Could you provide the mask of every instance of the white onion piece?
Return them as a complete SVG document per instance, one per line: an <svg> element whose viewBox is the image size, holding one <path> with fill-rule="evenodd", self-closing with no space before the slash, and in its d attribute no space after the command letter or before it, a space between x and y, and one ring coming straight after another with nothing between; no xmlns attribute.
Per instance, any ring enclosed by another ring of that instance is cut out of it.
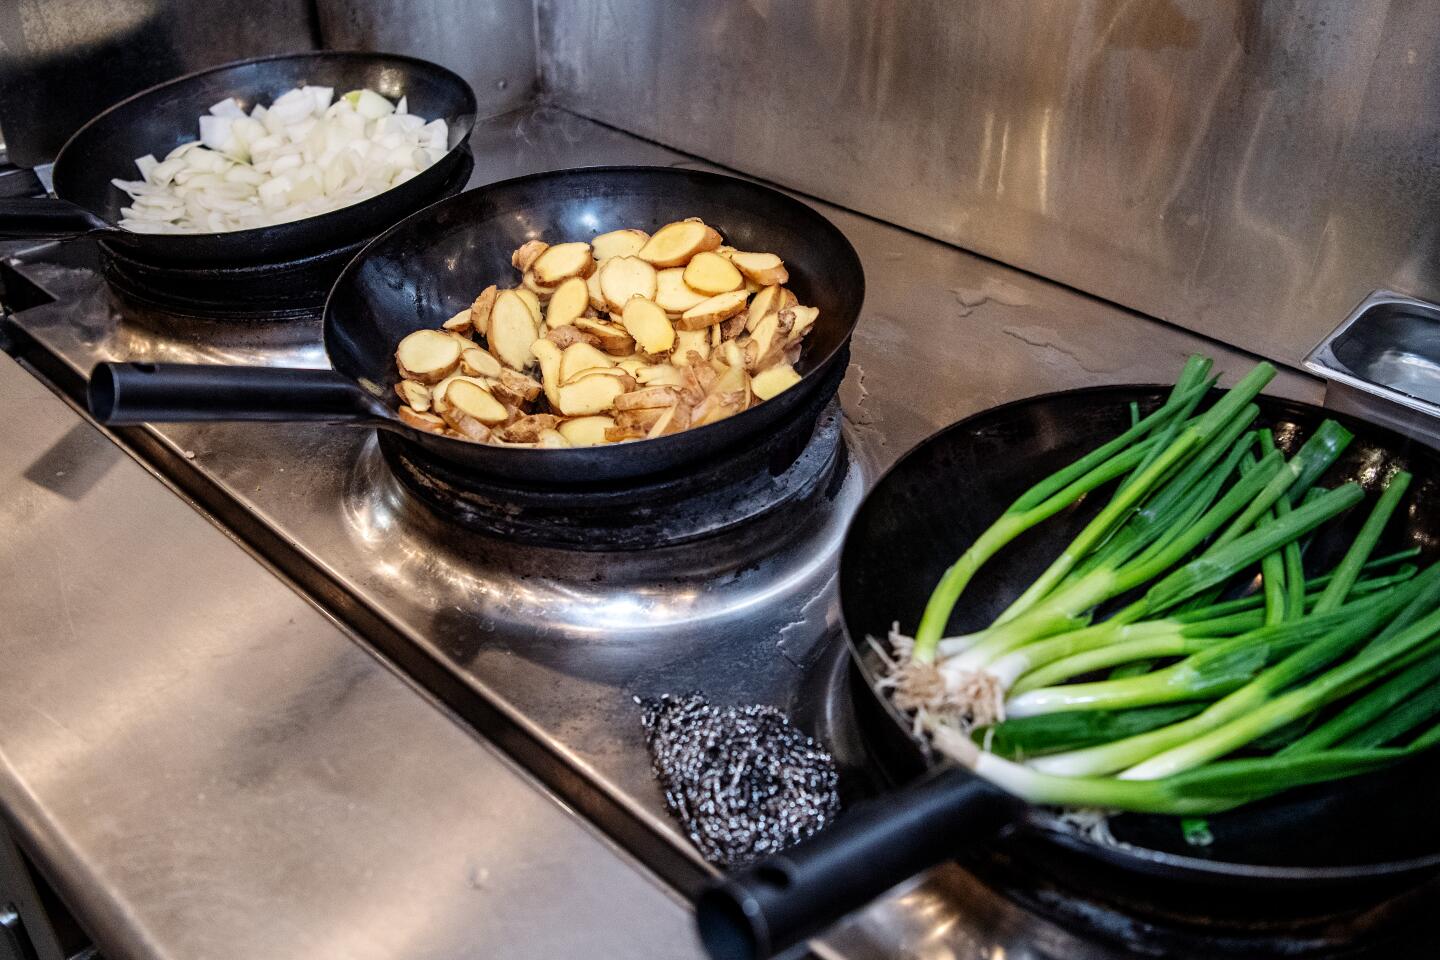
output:
<svg viewBox="0 0 1440 960"><path fill-rule="evenodd" d="M227 117L233 119L245 116L244 112L237 101L232 97L212 105L209 109L210 114L217 117Z"/></svg>
<svg viewBox="0 0 1440 960"><path fill-rule="evenodd" d="M150 154L136 160L140 181L111 180L132 202L122 210L121 228L142 233L224 232L262 227L309 217L364 200L408 180L440 160L448 150L448 124L442 119L430 121L410 114L404 97L397 106L373 90L357 90L336 99L333 88L306 86L287 91L269 105L256 104L249 113L232 97L213 105L199 119L199 139L180 144L161 160Z"/></svg>

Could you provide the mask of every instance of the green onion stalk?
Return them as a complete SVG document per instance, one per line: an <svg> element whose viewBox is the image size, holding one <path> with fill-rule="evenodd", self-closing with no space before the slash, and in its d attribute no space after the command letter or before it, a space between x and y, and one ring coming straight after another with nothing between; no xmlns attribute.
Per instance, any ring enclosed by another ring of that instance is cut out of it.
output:
<svg viewBox="0 0 1440 960"><path fill-rule="evenodd" d="M1000 549L1021 534L1078 501L1081 497L1131 471L1147 457L1150 448L1137 443L1185 411L1191 399L1202 397L1212 386L1205 378L1211 362L1203 357L1190 357L1181 378L1198 380L1186 393L1172 394L1163 406L1114 439L1027 490L997 519L943 575L929 600L917 631L912 658L919 662L930 662L956 603L976 571Z"/></svg>
<svg viewBox="0 0 1440 960"><path fill-rule="evenodd" d="M1257 711L1286 688L1337 661L1394 618L1403 629L1418 612L1409 603L1418 596L1433 596L1440 592L1440 565L1435 565L1404 586L1374 600L1362 601L1363 609L1343 608L1327 620L1338 623L1277 663L1258 672L1253 679L1225 694L1196 716L1176 724L1097 747L1058 754L1035 761L1039 769L1067 777L1119 773L1191 743L1212 732ZM1106 706L1162 703L1166 691L1149 689L1138 697L1112 691L1103 702ZM1190 682L1201 687L1211 682L1223 687L1224 669L1235 665L1222 663L1208 671L1199 671ZM1134 678L1138 687L1149 678Z"/></svg>
<svg viewBox="0 0 1440 960"><path fill-rule="evenodd" d="M1340 424L1325 420L1287 461L1267 428L1256 429L1256 398L1275 371L1262 363L1201 413L1200 405L1214 384L1209 361L1192 356L1162 406L1146 416L1133 404L1123 433L1027 490L948 569L933 592L892 686L939 750L1032 802L1205 817L1304 784L1358 775L1405 759L1440 743L1440 563L1417 571L1414 548L1377 557L1377 548L1407 493L1412 477L1400 470L1390 477L1332 570L1307 576L1302 555L1310 536L1366 499L1354 482L1326 490L1314 485L1354 439ZM1105 489L1098 512L988 628L963 636L941 636L974 573L1016 537Z"/></svg>
<svg viewBox="0 0 1440 960"><path fill-rule="evenodd" d="M1256 595L1207 608L1215 613L1210 617L1195 616L1205 610L1161 619L1122 624L1107 621L1030 644L996 661L989 669L1006 683L1012 695L1055 684L1113 666L1144 661L1152 665L1139 675L1152 673L1155 659L1180 656L1213 647L1226 638L1255 628L1281 626L1269 621L1269 610L1262 596ZM1386 590L1413 577L1416 568L1408 566L1391 575L1359 580L1351 592L1356 598ZM1313 606L1320 596L1318 590L1301 599ZM1328 581L1329 576L1316 579L1317 587Z"/></svg>
<svg viewBox="0 0 1440 960"><path fill-rule="evenodd" d="M1033 608L1022 617L987 631L975 645L940 666L947 678L983 671L1000 656L1056 632L1052 625L1076 617L1099 604L1115 598L1161 576L1251 500L1279 466L1279 454L1271 454L1267 471L1263 461L1249 477L1243 478L1203 516L1181 528L1173 540L1144 554L1119 569L1100 569ZM1359 486L1350 483L1295 511L1282 523L1260 528L1216 550L1209 550L1160 579L1143 597L1115 615L1117 622L1135 621L1150 610L1162 610L1227 578L1289 540L1299 537L1354 505L1362 496Z"/></svg>
<svg viewBox="0 0 1440 960"><path fill-rule="evenodd" d="M1089 551L1104 540L1154 488L1175 470L1183 468L1186 462L1210 440L1239 418L1243 418L1241 426L1252 421L1259 411L1250 403L1274 375L1274 367L1262 363L1226 393L1210 410L1185 426L1164 449L1128 482L1060 555L1002 615L1001 625L1021 618L1051 592Z"/></svg>
<svg viewBox="0 0 1440 960"><path fill-rule="evenodd" d="M1398 763L1440 743L1440 724L1425 731L1406 747L1392 748L1347 749L1297 756L1229 759L1171 776L1152 780L1057 776L982 750L952 727L936 727L933 732L934 745L942 752L998 786L1035 804L1068 807L1093 808L1179 816L1213 815L1302 786L1362 775Z"/></svg>

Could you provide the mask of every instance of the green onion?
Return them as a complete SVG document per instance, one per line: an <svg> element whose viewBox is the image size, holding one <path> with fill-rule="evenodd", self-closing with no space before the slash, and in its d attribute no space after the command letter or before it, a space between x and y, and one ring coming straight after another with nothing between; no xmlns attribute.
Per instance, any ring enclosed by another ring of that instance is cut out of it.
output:
<svg viewBox="0 0 1440 960"><path fill-rule="evenodd" d="M992 752L1014 759L1089 746L1141 733L1186 719L1203 709L1203 703L1172 704L1121 711L1070 712L1007 720L984 731L985 748Z"/></svg>
<svg viewBox="0 0 1440 960"><path fill-rule="evenodd" d="M1417 591L1417 587L1440 579L1440 565L1415 581L1384 596L1357 602L1322 618L1314 618L1257 630L1247 646L1260 648L1246 661L1245 645L1237 641L1196 654L1191 660L1204 659L1155 682L1150 675L1122 682L1135 685L1133 690L1107 691L1104 697L1092 693L1083 703L1111 709L1185 699L1186 692L1197 692L1191 699L1200 699L1199 691L1232 689L1194 718L1168 727L1091 749L1059 754L1035 762L1047 772L1076 776L1116 773L1183 745L1259 708L1284 688L1343 655L1393 615ZM1290 646L1286 641L1303 642L1304 646L1236 688L1244 669L1263 655L1268 662L1272 645ZM1059 694L1050 694L1041 702L1036 691L1023 696L1037 698L1029 713L1055 709ZM1008 708L1020 715L1015 701Z"/></svg>
<svg viewBox="0 0 1440 960"><path fill-rule="evenodd" d="M1156 444L1157 455L1151 458L1147 451L1147 462L1128 482L1049 567L1002 615L999 622L1004 623L1019 617L1050 591L1090 549L1102 541L1114 528L1171 470L1183 465L1192 453L1246 412L1250 402L1274 375L1274 367L1262 363L1224 395L1211 409L1188 424L1162 449ZM1188 399L1175 402L1189 404ZM917 645L922 637L917 632Z"/></svg>
<svg viewBox="0 0 1440 960"><path fill-rule="evenodd" d="M1282 547L1280 551L1268 553L1261 559L1261 573L1264 604L1264 625L1272 625L1287 621L1287 591L1285 579L1285 566ZM1271 430L1265 429L1258 432L1262 452L1268 453L1276 449ZM1268 524L1277 518L1276 508L1272 505L1256 523L1260 525Z"/></svg>
<svg viewBox="0 0 1440 960"><path fill-rule="evenodd" d="M1440 732L1434 731L1403 749L1326 751L1315 755L1226 760L1174 776L1155 780L1123 780L1110 777L1071 777L1048 774L982 750L948 727L932 730L937 748L1000 787L1035 804L1110 809L1180 816L1214 814L1300 786L1350 777L1378 770L1410 757L1440 740Z"/></svg>
<svg viewBox="0 0 1440 960"><path fill-rule="evenodd" d="M1016 619L988 629L974 646L956 657L954 667L957 671L982 669L998 656L1034 640L1055 633L1053 625L1065 618L1072 618L1097 605L1137 587L1166 569L1242 508L1281 466L1278 453L1261 463L1249 477L1243 478L1217 503L1201 516L1180 524L1169 542L1157 542L1139 556L1118 569L1100 568L1065 589L1057 592ZM1132 607L1115 616L1117 620L1138 619L1146 607ZM1319 518L1323 512L1318 504L1314 515ZM1157 469L1164 461L1157 460L1151 469ZM1307 528L1296 523L1297 534ZM1302 518L1302 511L1297 511L1294 517Z"/></svg>
<svg viewBox="0 0 1440 960"><path fill-rule="evenodd" d="M1182 623L1195 622L1261 609L1263 605L1263 595L1251 594L1238 598L1178 612L1168 615L1167 619ZM1399 567L1396 572L1359 580L1351 592L1352 597L1385 589L1406 582L1414 577L1417 569L1414 565L1406 564ZM1306 585L1311 592L1302 594L1301 613L1308 606L1313 608L1320 595L1320 589L1332 579L1330 572L1308 580ZM1407 550L1403 555L1398 554L1372 561L1363 569L1367 572L1382 570L1415 554Z"/></svg>
<svg viewBox="0 0 1440 960"><path fill-rule="evenodd" d="M1303 477L1318 469L1322 471L1329 466L1354 436L1333 421L1325 420L1312 437L1259 494L1247 508L1213 544L1216 549L1234 540L1252 528L1259 519ZM1262 431L1262 445L1269 431Z"/></svg>
<svg viewBox="0 0 1440 960"><path fill-rule="evenodd" d="M1206 378L1212 365L1210 359L1193 356L1189 358L1170 394L1171 399L1182 398L1179 412L1157 433L1157 444L1135 470L1120 486L1122 491L1131 485L1142 472L1174 441L1182 426L1189 418L1204 396L1204 392L1189 393L1195 386Z"/></svg>
<svg viewBox="0 0 1440 960"><path fill-rule="evenodd" d="M989 527L943 575L927 604L917 631L913 658L921 662L933 660L935 647L943 633L956 603L976 571L1000 549L1022 533L1071 505L1087 493L1112 481L1137 466L1148 453L1149 448L1135 443L1177 415L1189 398L1182 396L1171 401L1124 433L1067 467L1053 474L1024 493ZM1202 382L1193 389L1200 396L1210 388Z"/></svg>
<svg viewBox="0 0 1440 960"><path fill-rule="evenodd" d="M1417 548L1372 558L1412 481L1398 470L1372 504L1334 569L1307 576L1302 559L1310 537L1366 498L1354 482L1327 491L1314 486L1354 439L1340 424L1324 420L1288 461L1277 451L1271 430L1255 427L1260 410L1253 401L1275 370L1262 363L1204 411L1199 407L1213 385L1208 361L1192 357L1163 404L1147 417L1132 403L1124 433L1025 491L942 577L925 609L908 662L897 665L892 681L937 749L1032 802L1202 817L1302 785L1363 774L1440 745L1440 564L1416 571ZM940 637L975 570L1016 537L1090 495L1102 498L1095 515L991 625L963 637ZM1193 820L1190 834L1207 834L1205 820Z"/></svg>
<svg viewBox="0 0 1440 960"><path fill-rule="evenodd" d="M1063 589L1100 566L1119 566L1183 523L1182 515L1195 507L1197 498L1204 497L1204 503L1199 505L1201 510L1217 495L1226 476L1217 475L1216 467L1227 452L1236 455L1243 454L1246 442L1237 454L1236 448L1248 426L1247 418L1238 415L1227 427L1209 440L1186 466L1166 481L1153 498L1135 512L1125 524L1072 570L1056 589ZM1009 617L1003 613L996 623L1004 623Z"/></svg>
<svg viewBox="0 0 1440 960"><path fill-rule="evenodd" d="M1348 622L1369 613L1394 607L1385 597L1359 601L1329 615L1260 628L1220 642L1203 645L1199 652L1174 665L1139 677L1045 687L1015 694L1007 704L1007 714L1020 717L1060 710L1120 709L1171 701L1213 698L1241 686L1274 659L1276 653L1286 654L1335 630L1351 630L1356 643L1363 638L1366 621Z"/></svg>
<svg viewBox="0 0 1440 960"><path fill-rule="evenodd" d="M1440 656L1431 658L1383 683L1347 707L1344 711L1311 732L1282 749L1280 755L1289 755L1313 753L1341 742L1407 704L1418 704L1431 710L1440 709L1440 699L1432 692L1416 696L1440 679ZM1363 738L1349 744L1355 746L1381 746L1389 737L1375 742L1365 742Z"/></svg>
<svg viewBox="0 0 1440 960"><path fill-rule="evenodd" d="M1340 745L1341 749L1354 749L1380 747L1408 733L1417 726L1434 718L1440 711L1440 681L1435 681L1418 690L1415 695L1381 716L1370 725L1342 741Z"/></svg>
<svg viewBox="0 0 1440 960"><path fill-rule="evenodd" d="M1411 475L1401 470L1393 476L1335 571L1333 577L1316 605L1316 612L1324 613L1336 608L1342 603L1358 577L1361 569L1376 545L1385 527L1411 482Z"/></svg>
<svg viewBox="0 0 1440 960"><path fill-rule="evenodd" d="M1237 571L1277 548L1313 530L1358 503L1364 496L1358 484L1350 483L1328 492L1267 527L1253 531L1216 550L1210 551L1166 577L1148 591L1146 598L1151 609L1162 610L1202 590L1222 583Z"/></svg>
<svg viewBox="0 0 1440 960"><path fill-rule="evenodd" d="M1242 747L1264 733L1317 709L1382 675L1386 665L1402 654L1428 641L1440 631L1440 609L1397 636L1383 648L1363 654L1337 667L1298 689L1281 694L1242 716L1132 767L1120 775L1126 779L1154 779L1198 766ZM1267 692L1274 692L1274 685L1267 684Z"/></svg>

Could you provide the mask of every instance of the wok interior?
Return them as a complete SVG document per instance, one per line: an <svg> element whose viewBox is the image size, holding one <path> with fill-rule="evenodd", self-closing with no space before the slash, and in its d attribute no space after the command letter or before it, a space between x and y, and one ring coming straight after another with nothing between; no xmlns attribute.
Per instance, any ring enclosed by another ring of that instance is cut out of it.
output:
<svg viewBox="0 0 1440 960"><path fill-rule="evenodd" d="M775 252L786 261L791 288L802 303L820 308L819 318L808 336L797 369L803 374L818 368L846 343L864 293L859 261L843 236L822 217L800 203L768 189L728 177L675 169L600 168L521 178L467 192L418 213L375 241L339 279L326 308L326 346L333 365L388 402L398 379L392 354L399 339L420 328L435 328L468 305L486 285L517 286L521 277L509 261L514 248L536 237L552 243L586 239L614 229L634 227L651 232L668 222L696 215L722 232L727 242L741 249Z"/></svg>
<svg viewBox="0 0 1440 960"><path fill-rule="evenodd" d="M337 96L351 89L369 87L393 99L406 95L409 110L428 119L445 118L451 126L451 148L468 133L474 110L464 86L445 70L423 62L382 55L319 54L269 59L226 67L161 86L102 115L66 146L53 171L57 196L83 206L112 223L119 222L121 209L130 198L111 184L111 179L140 179L133 160L148 153L160 159L180 144L198 138L198 118L215 103L233 95L247 112L258 102L268 104L288 90L302 84L333 86Z"/></svg>
<svg viewBox="0 0 1440 960"><path fill-rule="evenodd" d="M885 638L893 620L912 632L932 587L942 573L1021 491L1129 427L1127 404L1133 399L1157 407L1165 391L1145 388L1102 388L1025 401L983 414L935 436L904 458L872 491L851 525L841 561L841 603L847 632L874 669L864 638ZM1430 814L1440 799L1440 762L1433 754L1376 775L1296 791L1208 819L1215 842L1206 848L1185 844L1176 818L1125 814L1110 820L1115 837L1138 848L1137 863L1148 851L1221 863L1305 867L1338 867L1393 863L1440 855L1440 821ZM1357 439L1320 482L1327 487L1354 478L1372 494L1392 466L1401 465L1416 477L1375 556L1418 545L1424 564L1440 556L1440 457L1429 448L1352 418L1329 414L1352 430ZM1028 584L1103 506L1103 496L1090 498L1017 539L982 568L961 599L947 633L983 628ZM1308 573L1332 567L1364 517L1362 508L1323 530L1305 556ZM1328 413L1304 404L1262 397L1262 424L1293 423L1302 428L1301 441Z"/></svg>

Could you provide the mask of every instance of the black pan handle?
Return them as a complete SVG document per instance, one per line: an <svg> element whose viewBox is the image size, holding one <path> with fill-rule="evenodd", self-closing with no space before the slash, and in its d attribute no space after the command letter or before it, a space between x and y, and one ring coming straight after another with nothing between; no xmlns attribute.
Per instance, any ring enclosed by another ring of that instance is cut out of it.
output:
<svg viewBox="0 0 1440 960"><path fill-rule="evenodd" d="M0 199L0 239L68 239L99 233L110 233L118 229L84 208L64 200L51 197L13 197Z"/></svg>
<svg viewBox="0 0 1440 960"><path fill-rule="evenodd" d="M793 946L901 882L948 859L968 845L988 838L1020 817L1023 806L1019 800L959 767L947 767L905 788L857 806L829 828L793 848L710 885L696 903L699 934L712 960L762 960Z"/></svg>
<svg viewBox="0 0 1440 960"><path fill-rule="evenodd" d="M349 378L332 370L168 363L100 363L91 373L88 395L90 412L101 424L124 425L153 422L228 421L348 421L373 422L385 419L383 405Z"/></svg>

